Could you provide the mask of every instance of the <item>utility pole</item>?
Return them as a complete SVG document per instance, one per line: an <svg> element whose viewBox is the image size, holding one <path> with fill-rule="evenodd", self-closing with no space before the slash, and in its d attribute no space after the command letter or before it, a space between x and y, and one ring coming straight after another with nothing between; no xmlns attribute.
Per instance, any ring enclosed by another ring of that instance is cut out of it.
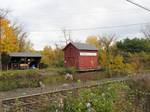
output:
<svg viewBox="0 0 150 112"><path fill-rule="evenodd" d="M130 0L126 0L126 1L131 3L145 10L150 12L150 9L147 8L141 5Z"/></svg>

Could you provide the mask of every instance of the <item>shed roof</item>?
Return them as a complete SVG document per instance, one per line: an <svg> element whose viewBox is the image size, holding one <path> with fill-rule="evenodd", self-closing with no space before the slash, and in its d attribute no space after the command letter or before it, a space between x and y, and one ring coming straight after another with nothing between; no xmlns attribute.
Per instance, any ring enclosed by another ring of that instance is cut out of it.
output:
<svg viewBox="0 0 150 112"><path fill-rule="evenodd" d="M75 42L77 43L72 42L68 44L64 49L70 44L71 44L75 47L80 50L98 50L96 47L96 46L89 44L83 43L79 43Z"/></svg>
<svg viewBox="0 0 150 112"><path fill-rule="evenodd" d="M40 53L36 53L26 52L15 52L13 53L9 53L9 56L12 57L41 57L41 54Z"/></svg>

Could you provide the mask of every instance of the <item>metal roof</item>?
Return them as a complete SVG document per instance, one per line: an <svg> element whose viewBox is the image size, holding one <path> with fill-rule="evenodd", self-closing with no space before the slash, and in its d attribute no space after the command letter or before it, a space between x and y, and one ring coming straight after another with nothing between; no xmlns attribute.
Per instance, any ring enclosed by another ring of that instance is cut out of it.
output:
<svg viewBox="0 0 150 112"><path fill-rule="evenodd" d="M82 50L98 50L96 47L96 46L90 44L82 43L72 43L77 49Z"/></svg>
<svg viewBox="0 0 150 112"><path fill-rule="evenodd" d="M41 57L41 54L40 53L36 53L26 52L15 52L13 53L9 53L9 56L12 57Z"/></svg>

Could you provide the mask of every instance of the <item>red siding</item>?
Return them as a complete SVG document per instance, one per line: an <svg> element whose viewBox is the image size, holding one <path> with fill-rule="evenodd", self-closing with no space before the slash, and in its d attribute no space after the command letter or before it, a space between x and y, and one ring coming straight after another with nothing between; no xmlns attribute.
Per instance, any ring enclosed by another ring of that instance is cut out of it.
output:
<svg viewBox="0 0 150 112"><path fill-rule="evenodd" d="M78 52L76 48L74 46L70 45L69 46L68 45L66 49L65 47L64 54L64 63L65 67L77 67L78 65Z"/></svg>
<svg viewBox="0 0 150 112"><path fill-rule="evenodd" d="M93 69L97 68L98 65L98 54L97 51L91 51L85 50L87 51L81 51L79 52L83 52L96 53L97 55L97 56L79 56L79 63L78 68L81 69Z"/></svg>
<svg viewBox="0 0 150 112"><path fill-rule="evenodd" d="M98 52L99 51L93 50L94 51L90 50L79 50L76 48L71 44L69 44L69 46L68 44L64 50L64 63L65 67L76 67L78 69L96 69L98 65ZM95 56L80 56L80 52L96 53L97 55Z"/></svg>

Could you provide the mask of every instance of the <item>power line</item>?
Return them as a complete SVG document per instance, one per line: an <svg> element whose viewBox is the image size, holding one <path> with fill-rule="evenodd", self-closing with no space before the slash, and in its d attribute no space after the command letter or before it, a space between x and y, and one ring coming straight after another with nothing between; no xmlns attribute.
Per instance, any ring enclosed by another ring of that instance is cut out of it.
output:
<svg viewBox="0 0 150 112"><path fill-rule="evenodd" d="M90 15L99 14L104 15L102 14L106 15L107 13L107 15L111 14L116 15L120 15L121 12L121 14L124 13L129 13L127 14L135 13L136 10L132 10L134 9L130 10L117 10L119 11L115 10L117 11L113 10L115 11L110 11L106 13L107 12L102 11L98 11L86 12L71 12L69 13L65 12L64 11L63 16L81 16L79 15L83 16L87 16ZM47 13L43 14L37 14L41 16L46 16L50 13ZM59 17L63 15L58 15L56 16L51 16L54 17ZM136 14L137 14L137 13L136 12Z"/></svg>
<svg viewBox="0 0 150 112"><path fill-rule="evenodd" d="M101 29L107 29L114 28L127 27L140 25L149 24L150 22L146 22L148 23L140 23L130 24L122 25L110 26L96 27L91 28L87 28L73 29L67 29L73 31L84 30L88 30Z"/></svg>
<svg viewBox="0 0 150 112"><path fill-rule="evenodd" d="M78 31L91 30L105 29L119 28L128 27L134 26L143 25L150 24L150 22L144 22L146 23L142 23L128 24L123 25L109 26L98 27L94 27L80 28L65 28L65 30L70 31ZM58 30L54 29L49 29L51 30L43 31L44 32L48 32L52 31L56 32L59 31L63 31L59 29ZM30 31L33 32L35 31Z"/></svg>
<svg viewBox="0 0 150 112"><path fill-rule="evenodd" d="M130 0L126 0L126 1L131 3L141 8L150 12L150 9L147 8L141 5Z"/></svg>

